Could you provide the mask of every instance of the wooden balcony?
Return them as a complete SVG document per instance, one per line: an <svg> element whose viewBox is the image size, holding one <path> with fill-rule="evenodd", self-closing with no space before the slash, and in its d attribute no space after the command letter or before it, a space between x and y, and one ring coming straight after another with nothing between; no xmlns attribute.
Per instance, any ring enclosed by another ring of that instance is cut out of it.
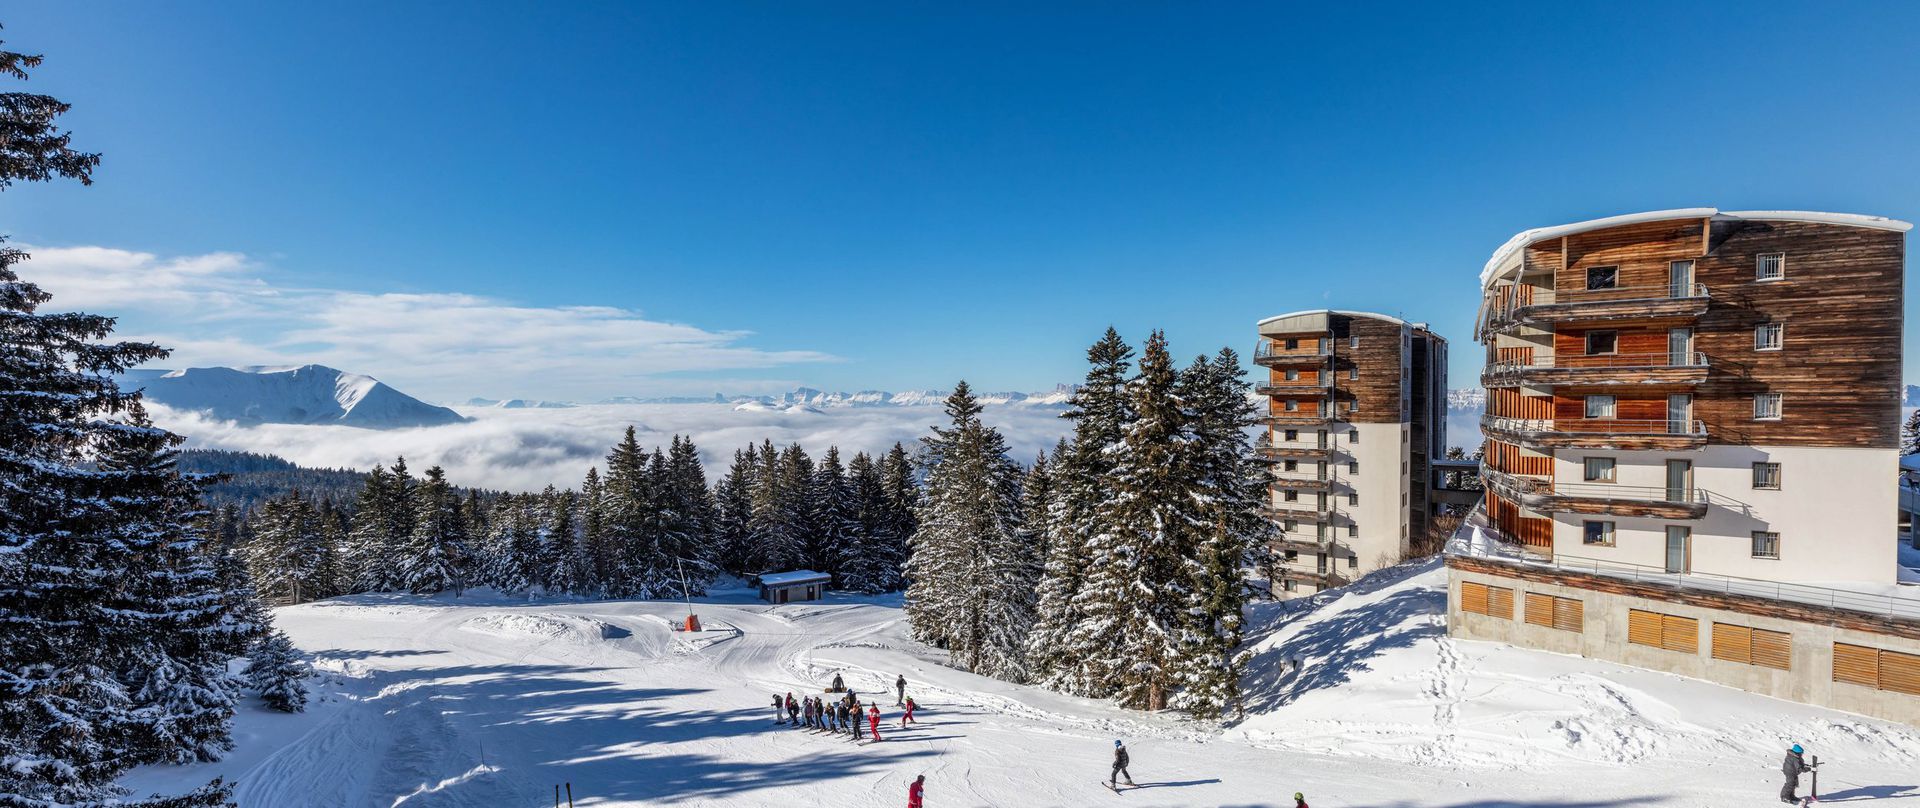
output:
<svg viewBox="0 0 1920 808"><path fill-rule="evenodd" d="M1705 517L1709 496L1700 489L1627 486L1604 483L1556 483L1549 479L1510 475L1483 466L1482 477L1490 490L1529 509L1544 513L1567 513L1643 517L1676 520L1695 520Z"/></svg>
<svg viewBox="0 0 1920 808"><path fill-rule="evenodd" d="M1698 317L1708 309L1710 297L1707 287L1698 283L1564 291L1538 290L1531 294L1502 294L1489 296L1486 325L1497 332L1516 325L1548 326L1557 323L1630 319L1658 319Z"/></svg>
<svg viewBox="0 0 1920 808"><path fill-rule="evenodd" d="M1269 487L1274 489L1317 492L1330 490L1334 486L1334 481L1331 475L1323 477L1281 473L1274 476L1268 480Z"/></svg>
<svg viewBox="0 0 1920 808"><path fill-rule="evenodd" d="M1326 589L1349 585L1352 581L1339 572L1330 569L1326 572L1308 572L1290 569L1283 570L1280 577L1284 580L1289 579L1314 585L1317 589Z"/></svg>
<svg viewBox="0 0 1920 808"><path fill-rule="evenodd" d="M1265 367L1306 366L1323 365L1332 357L1331 348L1321 348L1317 344L1312 347L1290 350L1277 346L1272 341L1262 340L1256 344L1254 355L1254 364Z"/></svg>
<svg viewBox="0 0 1920 808"><path fill-rule="evenodd" d="M1255 419L1256 423L1270 427L1319 426L1330 424L1339 420L1337 416L1315 410L1302 410L1291 412L1270 412Z"/></svg>
<svg viewBox="0 0 1920 808"><path fill-rule="evenodd" d="M1267 433L1256 439L1252 447L1258 459L1269 462L1292 459L1327 460L1336 452L1331 445L1317 445L1302 443L1273 442L1270 438L1271 433Z"/></svg>
<svg viewBox="0 0 1920 808"><path fill-rule="evenodd" d="M1291 502L1284 501L1273 503L1261 510L1270 521L1281 522L1289 519L1298 522L1328 522L1336 512L1331 503L1323 507L1315 501L1303 499Z"/></svg>
<svg viewBox="0 0 1920 808"><path fill-rule="evenodd" d="M1589 419L1524 419L1484 415L1481 421L1482 432L1488 437L1533 449L1552 448L1584 448L1630 450L1657 450L1676 451L1697 449L1705 445L1708 435L1704 423L1697 420L1634 420L1597 418Z"/></svg>
<svg viewBox="0 0 1920 808"><path fill-rule="evenodd" d="M1664 352L1654 353L1556 356L1551 353L1528 360L1495 362L1482 373L1482 386L1489 387L1539 386L1561 384L1599 385L1622 384L1651 384L1684 385L1698 384L1706 380L1710 370L1708 357L1702 352Z"/></svg>
<svg viewBox="0 0 1920 808"><path fill-rule="evenodd" d="M1323 374L1319 379L1304 379L1288 381L1270 381L1256 384L1253 389L1256 395L1285 397L1290 395L1317 397L1324 396L1333 385L1331 374Z"/></svg>

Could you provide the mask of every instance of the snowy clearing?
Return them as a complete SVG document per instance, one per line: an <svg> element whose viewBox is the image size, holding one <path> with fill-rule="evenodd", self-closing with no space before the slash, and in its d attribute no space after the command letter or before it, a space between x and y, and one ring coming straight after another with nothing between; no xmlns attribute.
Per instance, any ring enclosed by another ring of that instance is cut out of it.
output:
<svg viewBox="0 0 1920 808"><path fill-rule="evenodd" d="M683 602L528 602L477 592L460 599L365 595L277 610L279 624L313 659L320 674L309 713L289 717L250 707L237 719L236 750L221 764L141 768L122 782L140 791L178 791L221 774L237 781L236 798L247 808L299 806L547 806L556 785L570 782L580 806L899 806L914 775L926 774L928 806L1286 806L1297 789L1317 808L1352 806L1729 806L1773 803L1782 747L1797 740L1821 758L1826 802L1881 799L1920 806L1920 730L1653 672L1500 645L1449 640L1443 629L1445 570L1431 560L1384 571L1344 591L1257 609L1246 719L1224 728L1168 716L1132 714L1098 703L960 673L905 635L897 598L840 598L771 608L734 589L695 605L708 630L690 635L671 630L685 615ZM882 742L866 745L773 724L772 693L817 694L837 671L860 693L883 696ZM1126 739L1139 789L1116 795L1102 786L1114 738ZM921 707L918 724L900 731L890 683L902 672ZM1282 673L1281 661L1298 657L1301 670Z"/></svg>

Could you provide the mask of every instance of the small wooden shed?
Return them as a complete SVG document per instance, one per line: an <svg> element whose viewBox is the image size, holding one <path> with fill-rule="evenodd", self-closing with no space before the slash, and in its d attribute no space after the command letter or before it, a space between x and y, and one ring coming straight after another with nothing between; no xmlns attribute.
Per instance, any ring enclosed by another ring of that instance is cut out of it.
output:
<svg viewBox="0 0 1920 808"><path fill-rule="evenodd" d="M762 599L773 604L821 600L824 595L831 575L809 570L798 570L787 572L761 574L759 578Z"/></svg>

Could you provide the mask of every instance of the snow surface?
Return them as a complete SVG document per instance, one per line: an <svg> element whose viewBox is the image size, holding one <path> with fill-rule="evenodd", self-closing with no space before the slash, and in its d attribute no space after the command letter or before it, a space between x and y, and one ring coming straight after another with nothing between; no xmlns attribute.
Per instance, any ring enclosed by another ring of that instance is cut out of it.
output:
<svg viewBox="0 0 1920 808"><path fill-rule="evenodd" d="M452 410L421 402L371 377L317 365L232 368L220 367L192 368L161 373L136 371L121 378L122 387L144 389L146 400L176 409L196 412L212 418L246 424L324 424L380 429L432 426L461 423L467 420Z"/></svg>
<svg viewBox="0 0 1920 808"><path fill-rule="evenodd" d="M907 639L896 599L835 596L818 603L766 607L746 589L727 590L694 605L709 630L691 635L670 630L687 606L671 602L536 602L471 592L461 599L362 595L279 610L278 621L323 672L309 713L289 717L249 708L238 718L238 748L221 763L139 769L124 781L139 792L181 790L221 774L235 780L241 806L541 806L566 782L582 806L899 806L909 781L924 773L929 806L1083 806L1115 800L1134 806L1281 806L1298 789L1318 808L1349 806L1726 806L1771 804L1783 746L1798 741L1826 761L1820 782L1829 801L1920 796L1920 730L1644 670L1495 644L1450 640L1443 631L1445 570L1429 561L1384 571L1342 591L1255 609L1246 719L1226 726L1118 710L1105 704L974 676L943 666L940 653ZM771 695L817 693L836 672L860 693L887 694L896 673L907 677L921 723L900 732L897 711L883 705L882 742L864 746L773 724ZM1101 786L1115 738L1127 740L1139 789L1117 797Z"/></svg>

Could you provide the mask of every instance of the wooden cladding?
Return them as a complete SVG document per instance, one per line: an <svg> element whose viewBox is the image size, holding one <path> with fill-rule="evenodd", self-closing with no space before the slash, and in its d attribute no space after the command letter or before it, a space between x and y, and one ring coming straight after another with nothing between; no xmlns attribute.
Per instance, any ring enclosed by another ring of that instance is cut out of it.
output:
<svg viewBox="0 0 1920 808"><path fill-rule="evenodd" d="M1529 419L1554 419L1554 405L1552 397L1527 395L1516 389L1506 388L1488 389L1488 412L1493 416Z"/></svg>
<svg viewBox="0 0 1920 808"><path fill-rule="evenodd" d="M1692 618L1629 609L1628 643L1655 647L1677 652L1697 653L1698 621Z"/></svg>
<svg viewBox="0 0 1920 808"><path fill-rule="evenodd" d="M1514 590L1510 588L1491 586L1481 583L1464 580L1461 584L1461 607L1463 611L1504 619L1513 619Z"/></svg>
<svg viewBox="0 0 1920 808"><path fill-rule="evenodd" d="M1554 335L1554 356L1562 361L1588 355L1587 332L1614 332L1614 349L1611 354L1633 356L1667 354L1669 350L1669 330L1665 328L1569 327L1558 327Z"/></svg>
<svg viewBox="0 0 1920 808"><path fill-rule="evenodd" d="M1714 659L1780 670L1790 670L1791 648L1791 634L1716 622L1712 626L1712 642L1711 655Z"/></svg>
<svg viewBox="0 0 1920 808"><path fill-rule="evenodd" d="M1589 394L1613 396L1614 400L1614 413L1611 418L1591 419L1600 422L1611 421L1648 422L1665 421L1668 417L1668 400L1665 393L1655 393L1636 395L1622 395L1618 385L1594 390ZM1577 389L1563 393L1564 388L1556 388L1551 418L1575 422L1586 420L1586 397L1589 393Z"/></svg>
<svg viewBox="0 0 1920 808"><path fill-rule="evenodd" d="M1335 339L1335 354L1341 361L1338 366L1358 369L1357 379L1340 378L1335 382L1353 403L1347 421L1363 423L1400 423L1403 419L1402 389L1409 358L1405 349L1409 334L1407 327L1400 323L1368 317L1345 318L1344 332ZM1422 384L1423 380L1414 380L1413 384ZM1343 378L1347 371L1339 370Z"/></svg>
<svg viewBox="0 0 1920 808"><path fill-rule="evenodd" d="M1920 656L1887 650L1835 642L1833 646L1833 681L1907 694L1920 695Z"/></svg>
<svg viewBox="0 0 1920 808"><path fill-rule="evenodd" d="M1705 219L1684 219L1651 222L1608 228L1565 237L1564 271L1555 272L1555 289L1561 292L1586 291L1588 270L1595 267L1616 266L1615 286L1625 288L1666 286L1669 281L1669 267L1672 261L1698 259L1702 254Z"/></svg>
<svg viewBox="0 0 1920 808"><path fill-rule="evenodd" d="M1520 347L1507 347L1495 349L1495 362L1525 365L1531 364L1534 360L1535 348L1531 346L1524 346Z"/></svg>
<svg viewBox="0 0 1920 808"><path fill-rule="evenodd" d="M1584 606L1581 600L1554 596L1535 592L1527 592L1525 598L1525 623L1577 633L1584 631Z"/></svg>
<svg viewBox="0 0 1920 808"><path fill-rule="evenodd" d="M1551 456L1528 452L1515 445L1498 441L1489 440L1486 445L1486 462L1494 470L1510 474L1549 477L1553 474L1553 460Z"/></svg>
<svg viewBox="0 0 1920 808"><path fill-rule="evenodd" d="M1495 528L1518 541L1533 551L1550 555L1552 551L1552 521L1546 518L1525 516L1517 503L1489 492L1485 497L1489 517Z"/></svg>

